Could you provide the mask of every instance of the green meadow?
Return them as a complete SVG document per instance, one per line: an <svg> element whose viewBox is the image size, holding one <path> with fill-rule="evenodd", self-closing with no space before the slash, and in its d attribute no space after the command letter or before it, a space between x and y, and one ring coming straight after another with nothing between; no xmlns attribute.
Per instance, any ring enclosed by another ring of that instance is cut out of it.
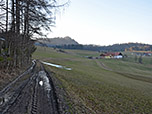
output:
<svg viewBox="0 0 152 114"><path fill-rule="evenodd" d="M152 113L152 57L142 57L143 64L138 64L140 63L134 61L134 57L131 53L127 53L128 56L129 57L121 60L113 59L89 59L85 56L99 56L101 53L91 51L73 50L64 50L64 52L61 52L56 49L40 47L37 47L37 49L33 56L34 59L38 59L47 62L65 66L73 69L69 71L67 70L45 65L47 69L55 73L55 77L61 82L64 88L68 94L71 100L71 104L77 111L77 113L98 114L123 114L121 113L128 114L137 114L141 113L150 114Z"/></svg>

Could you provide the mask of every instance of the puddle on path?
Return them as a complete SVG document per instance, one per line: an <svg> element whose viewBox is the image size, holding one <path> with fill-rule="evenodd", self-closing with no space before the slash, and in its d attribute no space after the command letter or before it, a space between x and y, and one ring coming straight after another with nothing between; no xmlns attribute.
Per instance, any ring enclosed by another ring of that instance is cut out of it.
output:
<svg viewBox="0 0 152 114"><path fill-rule="evenodd" d="M43 81L39 81L39 85L43 86Z"/></svg>
<svg viewBox="0 0 152 114"><path fill-rule="evenodd" d="M46 62L44 62L42 61L43 64L49 65L54 67L63 69L68 70L72 70L72 68L68 68L64 66L54 64Z"/></svg>

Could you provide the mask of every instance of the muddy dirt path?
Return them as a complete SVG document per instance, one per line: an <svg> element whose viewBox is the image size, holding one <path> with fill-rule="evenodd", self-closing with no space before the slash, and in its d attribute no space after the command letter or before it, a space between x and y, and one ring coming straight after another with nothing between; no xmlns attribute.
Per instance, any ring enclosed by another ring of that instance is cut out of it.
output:
<svg viewBox="0 0 152 114"><path fill-rule="evenodd" d="M56 95L51 78L47 72L44 68L41 63L36 64L36 61L33 61L33 65L22 75L17 78L0 92L0 114L59 114L58 104Z"/></svg>

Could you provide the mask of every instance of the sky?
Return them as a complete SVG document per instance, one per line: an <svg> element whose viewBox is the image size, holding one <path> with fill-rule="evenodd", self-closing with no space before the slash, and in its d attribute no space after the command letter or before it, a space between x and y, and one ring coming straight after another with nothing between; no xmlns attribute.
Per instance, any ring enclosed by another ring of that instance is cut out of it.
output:
<svg viewBox="0 0 152 114"><path fill-rule="evenodd" d="M85 44L106 45L110 45L118 43L125 43L132 42L145 43L152 44L152 0L71 0L69 6L64 8L57 14L55 27L52 28L52 32L47 36L51 38L56 37L62 37L69 36L76 41L81 44Z"/></svg>

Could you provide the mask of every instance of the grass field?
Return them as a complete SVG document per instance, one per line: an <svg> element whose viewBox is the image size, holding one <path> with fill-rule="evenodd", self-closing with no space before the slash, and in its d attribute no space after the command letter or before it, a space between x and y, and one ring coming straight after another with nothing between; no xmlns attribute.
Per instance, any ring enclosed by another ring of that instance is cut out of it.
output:
<svg viewBox="0 0 152 114"><path fill-rule="evenodd" d="M130 57L125 60L104 59L100 59L94 60L85 58L85 56L92 56L90 55L96 56L100 54L96 52L87 51L73 50L65 50L65 53L49 48L37 47L37 51L33 54L33 58L42 60L43 61L57 64L72 68L72 70L70 71L53 67L47 66L47 68L55 73L56 78L60 80L72 100L73 100L74 106L78 113L100 114L104 113L109 114L121 114L123 113L128 114L135 113L139 114L140 113L151 114L152 112L152 66L150 62L152 58L148 57L143 57L143 64L140 64L133 61L134 57L130 55ZM106 67L107 69L103 68Z"/></svg>

